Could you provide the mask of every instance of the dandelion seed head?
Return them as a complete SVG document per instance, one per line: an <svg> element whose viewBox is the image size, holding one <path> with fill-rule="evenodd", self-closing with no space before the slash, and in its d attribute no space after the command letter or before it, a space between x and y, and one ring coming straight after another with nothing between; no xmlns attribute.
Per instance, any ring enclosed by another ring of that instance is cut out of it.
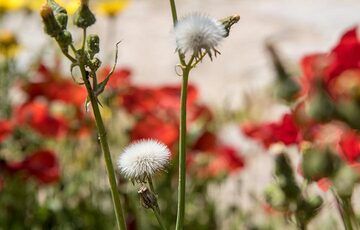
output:
<svg viewBox="0 0 360 230"><path fill-rule="evenodd" d="M166 166L169 162L170 155L170 151L166 145L156 140L148 139L144 139L133 143L126 147L123 152L118 159L117 165L121 174L126 178L135 181L144 181L146 177L151 176L157 172L165 169Z"/></svg>
<svg viewBox="0 0 360 230"><path fill-rule="evenodd" d="M182 53L192 52L196 57L200 56L203 50L212 58L212 50L215 55L219 52L215 49L219 44L226 34L225 28L221 22L217 20L204 15L198 13L194 13L189 15L178 21L174 29L177 47Z"/></svg>

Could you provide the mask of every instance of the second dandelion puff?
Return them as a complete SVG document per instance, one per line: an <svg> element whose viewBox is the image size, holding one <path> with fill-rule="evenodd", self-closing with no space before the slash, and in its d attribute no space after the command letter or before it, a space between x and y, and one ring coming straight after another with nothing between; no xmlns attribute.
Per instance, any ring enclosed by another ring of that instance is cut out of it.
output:
<svg viewBox="0 0 360 230"><path fill-rule="evenodd" d="M176 41L177 48L180 52L184 54L190 52L197 58L201 58L203 52L209 55L211 60L213 55L221 54L216 48L222 40L227 34L225 27L220 21L198 13L194 13L187 16L178 21L174 29Z"/></svg>
<svg viewBox="0 0 360 230"><path fill-rule="evenodd" d="M170 151L166 145L156 140L148 139L146 140L141 140L133 143L126 147L123 152L120 156L118 160L118 167L120 172L124 177L133 181L140 182L144 182L150 177L157 172L164 170L169 162L170 155Z"/></svg>

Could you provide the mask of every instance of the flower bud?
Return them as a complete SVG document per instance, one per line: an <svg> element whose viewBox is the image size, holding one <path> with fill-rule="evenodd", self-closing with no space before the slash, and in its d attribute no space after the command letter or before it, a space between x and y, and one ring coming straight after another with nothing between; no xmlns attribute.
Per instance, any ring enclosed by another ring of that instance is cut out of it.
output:
<svg viewBox="0 0 360 230"><path fill-rule="evenodd" d="M300 199L297 204L297 210L296 210L298 218L301 218L298 220L302 223L306 223L308 222L316 216L320 210L321 206L323 203L323 199L319 196L314 196L316 197L312 197L309 199Z"/></svg>
<svg viewBox="0 0 360 230"><path fill-rule="evenodd" d="M90 55L93 56L98 53L99 53L100 50L99 45L99 36L97 35L89 35L87 38L86 43L87 41L87 50Z"/></svg>
<svg viewBox="0 0 360 230"><path fill-rule="evenodd" d="M61 31L60 25L58 23L56 19L50 6L46 4L44 5L43 5L40 11L40 14L42 18L44 25L44 29L46 33L52 37L56 37Z"/></svg>
<svg viewBox="0 0 360 230"><path fill-rule="evenodd" d="M67 14L67 13L66 9L61 6L58 4L53 0L47 0L47 3L48 5L52 10L55 16L56 15L62 13Z"/></svg>
<svg viewBox="0 0 360 230"><path fill-rule="evenodd" d="M91 63L91 64L95 69L95 70L99 69L102 63L101 62L98 58L94 58L90 61Z"/></svg>
<svg viewBox="0 0 360 230"><path fill-rule="evenodd" d="M316 181L326 177L330 177L335 174L339 167L340 162L341 162L339 158L333 153L328 149L322 151L315 149L309 149L304 152L303 156L302 165L302 169L304 177L309 180Z"/></svg>
<svg viewBox="0 0 360 230"><path fill-rule="evenodd" d="M153 209L157 209L158 207L157 199L155 195L145 186L142 186L138 191L138 193L140 197L140 202L144 208L149 209L149 208Z"/></svg>
<svg viewBox="0 0 360 230"><path fill-rule="evenodd" d="M354 100L349 99L351 100L346 100L340 101L337 105L337 110L341 119L342 120L348 124L351 127L355 129L360 130L360 118L359 120L360 114L360 104Z"/></svg>
<svg viewBox="0 0 360 230"><path fill-rule="evenodd" d="M58 13L60 14L56 14L55 17L57 21L61 27L61 29L65 30L67 28L68 16L67 14L63 13Z"/></svg>
<svg viewBox="0 0 360 230"><path fill-rule="evenodd" d="M284 193L287 198L291 200L295 200L297 199L299 194L300 194L300 189L297 184L295 180L289 158L284 154L279 154L276 158L275 173L278 179L278 182L280 187Z"/></svg>
<svg viewBox="0 0 360 230"><path fill-rule="evenodd" d="M286 196L282 190L278 185L274 184L268 186L265 191L265 198L268 204L269 203L273 208L284 211L287 209L288 203L286 197Z"/></svg>
<svg viewBox="0 0 360 230"><path fill-rule="evenodd" d="M306 110L310 117L314 119L319 122L325 122L329 121L335 117L336 113L336 109L334 104L332 100L324 88L324 87L322 82L319 81L315 83L316 85L316 91L312 96L311 94L309 102L306 105Z"/></svg>
<svg viewBox="0 0 360 230"><path fill-rule="evenodd" d="M75 13L74 18L74 24L79 27L84 29L94 24L96 20L95 16L94 15L91 11L88 5L88 1L86 0L81 0L81 4L78 9Z"/></svg>
<svg viewBox="0 0 360 230"><path fill-rule="evenodd" d="M57 41L62 50L66 52L68 51L68 47L72 42L72 37L70 32L66 30L61 31L56 38Z"/></svg>
<svg viewBox="0 0 360 230"><path fill-rule="evenodd" d="M343 165L340 169L338 173L336 175L333 180L334 186L336 188L337 194L341 197L345 198L346 197L351 197L353 191L356 184L359 180L360 179L358 174L356 174L352 168L347 165Z"/></svg>

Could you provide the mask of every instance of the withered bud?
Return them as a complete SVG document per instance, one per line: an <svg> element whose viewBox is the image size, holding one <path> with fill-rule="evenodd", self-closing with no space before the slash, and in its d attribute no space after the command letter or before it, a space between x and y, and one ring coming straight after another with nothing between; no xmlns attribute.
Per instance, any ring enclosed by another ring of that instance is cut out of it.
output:
<svg viewBox="0 0 360 230"><path fill-rule="evenodd" d="M151 208L152 209L157 209L158 207L157 199L155 195L145 186L142 186L138 191L139 196L140 198L140 202L143 207L147 209Z"/></svg>
<svg viewBox="0 0 360 230"><path fill-rule="evenodd" d="M44 5L43 5L40 11L40 14L42 18L44 25L44 29L46 33L52 37L56 37L61 31L61 30L60 26L55 18L54 14L50 6L46 4Z"/></svg>

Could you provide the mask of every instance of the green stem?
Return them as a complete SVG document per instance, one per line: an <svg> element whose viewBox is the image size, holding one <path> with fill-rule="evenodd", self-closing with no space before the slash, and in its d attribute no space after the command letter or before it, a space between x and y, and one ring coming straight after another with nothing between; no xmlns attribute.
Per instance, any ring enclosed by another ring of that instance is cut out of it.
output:
<svg viewBox="0 0 360 230"><path fill-rule="evenodd" d="M350 220L350 222L354 228L355 229L359 230L360 228L359 224L357 220L356 216L351 203L351 197L345 197L341 199L343 204L344 213L347 215Z"/></svg>
<svg viewBox="0 0 360 230"><path fill-rule="evenodd" d="M95 96L88 78L84 65L84 63L80 63L80 68L83 80L85 84L92 107L99 135L101 145L105 160L111 191L113 202L115 209L116 218L119 230L125 230L126 226L121 205L119 194L117 187L116 178L113 165L107 140L106 131L104 125L98 105L97 100Z"/></svg>
<svg viewBox="0 0 360 230"><path fill-rule="evenodd" d="M153 210L155 215L158 222L161 227L161 229L166 230L167 230L167 229L158 210L155 208L151 209Z"/></svg>
<svg viewBox="0 0 360 230"><path fill-rule="evenodd" d="M175 26L178 19L177 18L177 13L176 9L175 0L170 0L171 12L172 13L173 25Z"/></svg>
<svg viewBox="0 0 360 230"><path fill-rule="evenodd" d="M344 207L344 204L342 200L338 195L335 190L332 189L332 192L335 198L336 204L337 204L337 208L339 212L343 222L344 226L346 230L353 230L350 217L348 216Z"/></svg>
<svg viewBox="0 0 360 230"><path fill-rule="evenodd" d="M185 197L186 175L186 110L187 98L188 80L190 68L185 68L183 71L183 75L181 91L181 97L180 120L180 127L179 132L180 130L179 149L179 169L178 202L177 213L176 230L180 230L183 229L184 222L185 206Z"/></svg>

